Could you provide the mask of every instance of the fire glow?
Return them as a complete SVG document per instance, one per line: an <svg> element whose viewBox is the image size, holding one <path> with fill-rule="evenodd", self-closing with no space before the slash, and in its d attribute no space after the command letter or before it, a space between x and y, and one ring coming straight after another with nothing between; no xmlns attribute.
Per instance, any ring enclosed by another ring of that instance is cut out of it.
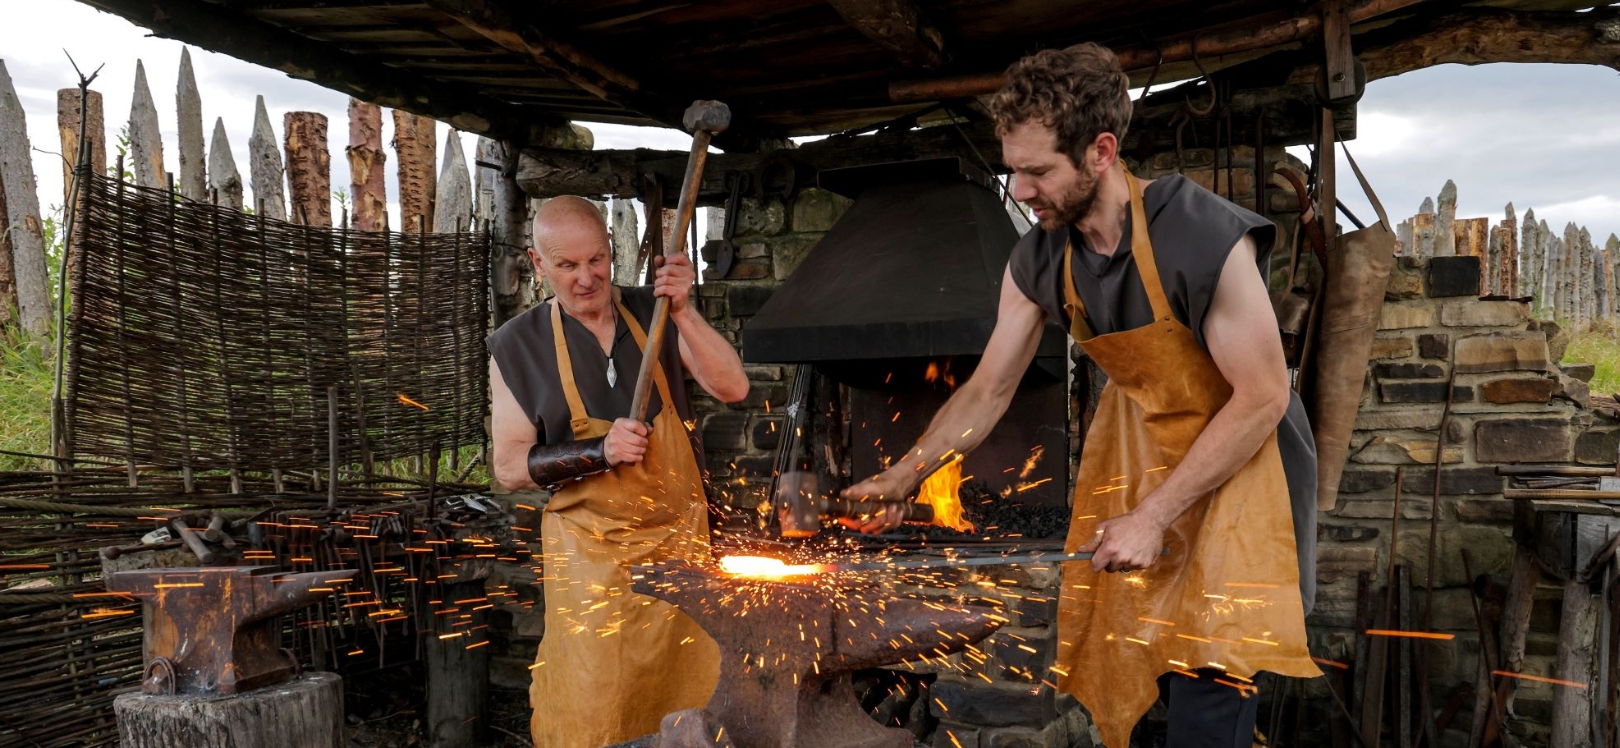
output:
<svg viewBox="0 0 1620 748"><path fill-rule="evenodd" d="M722 571L733 576L761 579L776 579L817 574L821 571L821 567L814 565L791 565L779 559L761 556L750 556L732 555L723 557L719 561L719 566Z"/></svg>
<svg viewBox="0 0 1620 748"><path fill-rule="evenodd" d="M964 481L962 474L962 457L957 455L925 480L919 490L917 502L933 506L935 515L934 524L960 532L974 532L976 528L971 522L966 521L958 492Z"/></svg>

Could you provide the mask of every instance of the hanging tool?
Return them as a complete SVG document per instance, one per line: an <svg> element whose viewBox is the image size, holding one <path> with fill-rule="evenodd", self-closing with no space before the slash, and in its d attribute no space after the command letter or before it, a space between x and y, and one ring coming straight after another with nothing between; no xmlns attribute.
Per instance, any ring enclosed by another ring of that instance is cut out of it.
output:
<svg viewBox="0 0 1620 748"><path fill-rule="evenodd" d="M695 211L695 204L710 141L714 135L724 131L729 126L731 117L729 109L725 104L715 101L696 101L684 114L683 123L693 134L693 142L677 208L676 222L669 246L663 248L665 258L684 254L687 230ZM649 328L630 414L635 420L646 421L653 367L659 361L665 329L669 314L669 300L661 296L657 301Z"/></svg>
<svg viewBox="0 0 1620 748"><path fill-rule="evenodd" d="M729 196L725 207L724 220L721 240L716 253L713 278L722 279L729 275L735 258L735 246L733 241L737 219L741 209L742 184L745 178L740 172L729 175L728 181L731 183Z"/></svg>

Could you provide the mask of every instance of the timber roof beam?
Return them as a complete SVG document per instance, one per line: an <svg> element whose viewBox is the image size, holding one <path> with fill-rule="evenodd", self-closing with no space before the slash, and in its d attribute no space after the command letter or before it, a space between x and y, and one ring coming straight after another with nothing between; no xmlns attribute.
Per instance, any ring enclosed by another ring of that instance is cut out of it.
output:
<svg viewBox="0 0 1620 748"><path fill-rule="evenodd" d="M828 0L830 4L849 25L874 42L888 50L907 68L932 69L945 65L949 60L944 35L930 20L914 0Z"/></svg>

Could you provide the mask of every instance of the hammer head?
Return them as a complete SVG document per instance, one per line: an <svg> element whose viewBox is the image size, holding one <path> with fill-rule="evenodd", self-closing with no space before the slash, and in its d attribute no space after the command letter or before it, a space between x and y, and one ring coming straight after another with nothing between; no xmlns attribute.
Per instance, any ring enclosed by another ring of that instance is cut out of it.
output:
<svg viewBox="0 0 1620 748"><path fill-rule="evenodd" d="M704 132L714 135L723 132L731 124L731 114L728 106L722 102L710 100L697 100L684 113L683 124L688 131L693 133Z"/></svg>
<svg viewBox="0 0 1620 748"><path fill-rule="evenodd" d="M821 529L820 521L824 506L820 475L810 472L788 471L780 474L774 499L782 535L786 538L801 538L813 536Z"/></svg>

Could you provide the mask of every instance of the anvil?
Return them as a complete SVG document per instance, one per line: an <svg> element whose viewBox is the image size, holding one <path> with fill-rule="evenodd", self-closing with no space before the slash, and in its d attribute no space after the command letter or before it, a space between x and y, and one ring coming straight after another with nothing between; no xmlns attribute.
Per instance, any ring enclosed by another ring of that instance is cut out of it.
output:
<svg viewBox="0 0 1620 748"><path fill-rule="evenodd" d="M294 676L299 668L295 657L281 646L282 634L277 617L324 598L356 573L348 570L284 574L269 566L154 569L118 572L109 577L107 589L132 595L144 603L146 666L141 687L146 694L234 694L268 686Z"/></svg>
<svg viewBox="0 0 1620 748"><path fill-rule="evenodd" d="M730 576L717 569L680 564L659 564L633 567L634 591L667 601L691 617L719 644L721 669L718 685L706 708L739 748L912 748L913 736L907 731L881 726L862 710L853 692L850 673L860 669L888 665L922 657L941 658L981 641L1002 625L990 611L898 598L874 588L839 584L830 577L813 577L787 582L761 581Z"/></svg>

